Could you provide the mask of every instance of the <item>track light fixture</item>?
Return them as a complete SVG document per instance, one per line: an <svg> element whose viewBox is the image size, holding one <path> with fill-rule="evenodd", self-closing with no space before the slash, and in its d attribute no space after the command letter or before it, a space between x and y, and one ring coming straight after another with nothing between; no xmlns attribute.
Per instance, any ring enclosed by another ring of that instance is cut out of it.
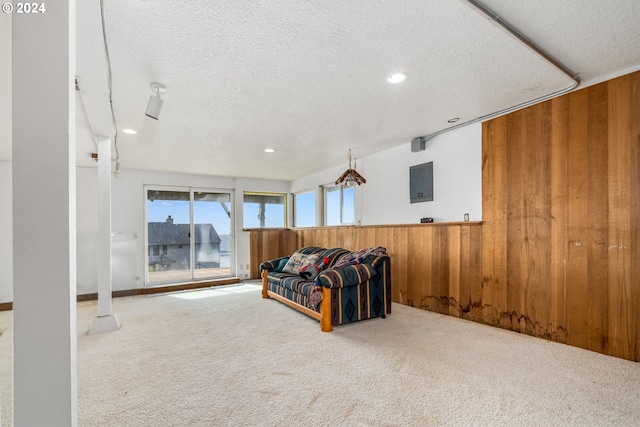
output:
<svg viewBox="0 0 640 427"><path fill-rule="evenodd" d="M166 86L159 83L154 82L150 84L151 89L154 94L150 97L146 111L145 115L153 119L158 120L159 116L163 104L163 100L159 97L166 91Z"/></svg>

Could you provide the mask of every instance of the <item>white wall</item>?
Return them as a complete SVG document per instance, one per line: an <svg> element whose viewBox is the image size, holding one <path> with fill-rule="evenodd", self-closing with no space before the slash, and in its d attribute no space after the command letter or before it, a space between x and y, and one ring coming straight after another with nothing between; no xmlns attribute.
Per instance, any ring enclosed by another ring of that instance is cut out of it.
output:
<svg viewBox="0 0 640 427"><path fill-rule="evenodd" d="M433 217L435 222L450 221L463 221L465 213L469 213L471 221L479 221L482 217L482 163L481 124L477 123L436 136L426 143L426 150L417 153L411 152L411 144L407 143L391 149L357 160L357 170L366 178L367 183L356 187L355 197L356 207L356 222L360 221L363 225L419 223L421 217ZM434 184L434 201L411 204L409 196L409 167L433 160ZM341 166L307 176L292 182L291 191L296 192L317 187L334 181L347 167L347 162ZM318 195L318 206L321 199Z"/></svg>
<svg viewBox="0 0 640 427"><path fill-rule="evenodd" d="M97 292L97 241L98 219L98 193L97 168L77 167L76 172L76 188L77 194L76 203L77 211L76 215L77 269L77 295Z"/></svg>
<svg viewBox="0 0 640 427"><path fill-rule="evenodd" d="M0 160L0 302L9 302L13 300L13 248L12 199L12 162Z"/></svg>
<svg viewBox="0 0 640 427"><path fill-rule="evenodd" d="M450 221L463 221L465 213L469 213L471 221L479 221L482 217L482 163L481 124L477 123L436 136L427 142L425 151L413 153L409 143L366 158L363 170L367 183L363 189L362 224L394 224L419 223L421 217L433 217L435 222ZM433 201L410 204L409 187L409 167L433 161Z"/></svg>

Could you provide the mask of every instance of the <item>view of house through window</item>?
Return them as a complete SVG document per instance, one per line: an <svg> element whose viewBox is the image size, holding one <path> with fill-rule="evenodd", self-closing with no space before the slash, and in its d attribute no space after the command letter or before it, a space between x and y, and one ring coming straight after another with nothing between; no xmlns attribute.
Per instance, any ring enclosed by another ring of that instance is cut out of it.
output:
<svg viewBox="0 0 640 427"><path fill-rule="evenodd" d="M231 194L227 192L218 192L210 190L178 189L165 189L146 187L147 241L147 268L148 274L146 282L151 285L173 283L189 280L231 276L232 242L231 229Z"/></svg>
<svg viewBox="0 0 640 427"><path fill-rule="evenodd" d="M167 255L168 253L168 245L150 245L149 248L149 256L154 256Z"/></svg>
<svg viewBox="0 0 640 427"><path fill-rule="evenodd" d="M282 193L269 193L245 192L243 203L243 228L279 228L286 227L286 194Z"/></svg>
<svg viewBox="0 0 640 427"><path fill-rule="evenodd" d="M293 210L294 212L294 227L308 227L316 225L316 214L315 191L309 190L294 194Z"/></svg>
<svg viewBox="0 0 640 427"><path fill-rule="evenodd" d="M330 226L334 225L355 224L355 191L353 187L345 187L341 185L333 185L324 187L324 225Z"/></svg>

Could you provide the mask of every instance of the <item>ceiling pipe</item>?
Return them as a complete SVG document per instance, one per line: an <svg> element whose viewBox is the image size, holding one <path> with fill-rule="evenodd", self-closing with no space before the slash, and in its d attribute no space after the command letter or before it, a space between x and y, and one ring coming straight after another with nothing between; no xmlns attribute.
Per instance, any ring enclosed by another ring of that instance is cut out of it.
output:
<svg viewBox="0 0 640 427"><path fill-rule="evenodd" d="M550 55L541 49L520 32L480 2L476 0L462 0L470 5L486 16L493 22L544 59L557 69L574 81L574 83L568 87L559 90L507 108L452 126L422 137L425 141L429 140L438 135L470 124L483 121L515 111L553 98L569 92L579 86L581 82L577 73L573 72Z"/></svg>
<svg viewBox="0 0 640 427"><path fill-rule="evenodd" d="M525 36L507 22L502 19L496 14L480 2L476 0L463 0L476 8L490 19L532 50L565 74L570 78L576 80L579 74L574 73L547 53L541 49Z"/></svg>

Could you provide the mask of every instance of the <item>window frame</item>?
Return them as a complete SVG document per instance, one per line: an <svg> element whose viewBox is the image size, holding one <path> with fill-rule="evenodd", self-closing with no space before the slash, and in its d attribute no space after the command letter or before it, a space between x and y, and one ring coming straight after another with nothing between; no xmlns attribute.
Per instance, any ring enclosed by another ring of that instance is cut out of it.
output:
<svg viewBox="0 0 640 427"><path fill-rule="evenodd" d="M322 209L323 213L322 222L323 226L335 226L354 225L356 224L355 211L355 187L348 187L349 189L353 189L353 205L354 209L353 220L352 222L344 222L344 194L345 186L340 184L326 184L322 186ZM339 224L327 224L328 212L327 199L328 189L338 187L340 195L339 200Z"/></svg>
<svg viewBox="0 0 640 427"><path fill-rule="evenodd" d="M270 229L287 228L288 224L288 194L283 192L273 192L251 191L243 191L243 196L242 201L243 211L242 216L243 224L243 229ZM283 226L273 227L260 226L256 227L247 227L245 224L245 202L245 195L262 196L275 196L283 198Z"/></svg>
<svg viewBox="0 0 640 427"><path fill-rule="evenodd" d="M317 194L316 189L312 188L298 191L292 194L292 219L293 227L297 227L304 228L313 227L317 226ZM297 213L297 196L305 194L313 194L313 225L298 225L297 222L296 211Z"/></svg>

